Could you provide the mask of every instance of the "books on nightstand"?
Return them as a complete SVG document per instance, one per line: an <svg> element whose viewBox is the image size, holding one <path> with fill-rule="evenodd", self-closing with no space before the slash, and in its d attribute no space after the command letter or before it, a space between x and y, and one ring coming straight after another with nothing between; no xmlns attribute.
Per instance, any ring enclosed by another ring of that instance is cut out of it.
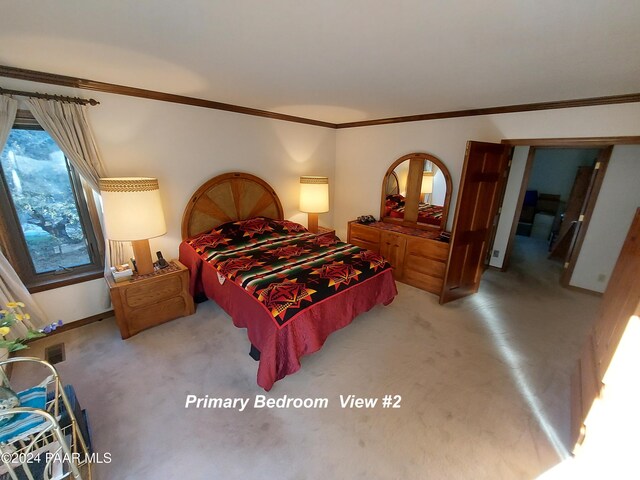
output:
<svg viewBox="0 0 640 480"><path fill-rule="evenodd" d="M110 268L113 278L116 283L122 282L130 279L133 275L133 271L128 264L124 264Z"/></svg>

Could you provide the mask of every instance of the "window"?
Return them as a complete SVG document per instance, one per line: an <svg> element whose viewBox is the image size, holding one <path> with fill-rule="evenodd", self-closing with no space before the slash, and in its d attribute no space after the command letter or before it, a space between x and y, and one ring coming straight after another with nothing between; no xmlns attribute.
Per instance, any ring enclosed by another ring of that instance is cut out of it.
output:
<svg viewBox="0 0 640 480"><path fill-rule="evenodd" d="M0 183L1 221L7 234L3 241L7 255L23 281L32 291L36 291L83 280L88 276L96 277L102 273L102 260L80 178L50 135L35 123L34 119L21 114L10 133L0 157L1 179Z"/></svg>

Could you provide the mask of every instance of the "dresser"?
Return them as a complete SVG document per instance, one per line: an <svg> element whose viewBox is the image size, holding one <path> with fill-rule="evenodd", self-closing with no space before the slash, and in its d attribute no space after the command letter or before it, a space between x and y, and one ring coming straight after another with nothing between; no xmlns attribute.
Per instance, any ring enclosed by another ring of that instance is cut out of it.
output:
<svg viewBox="0 0 640 480"><path fill-rule="evenodd" d="M449 243L442 240L441 231L431 231L401 226L383 222L377 222L364 225L351 220L348 225L348 243L378 252L389 261L393 268L395 279L437 295L441 294L442 286L449 254Z"/></svg>

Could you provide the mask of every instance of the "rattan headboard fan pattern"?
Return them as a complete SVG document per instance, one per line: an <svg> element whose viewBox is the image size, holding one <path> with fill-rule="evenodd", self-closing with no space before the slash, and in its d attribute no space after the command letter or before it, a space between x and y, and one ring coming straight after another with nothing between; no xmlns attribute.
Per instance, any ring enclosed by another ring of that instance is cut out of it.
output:
<svg viewBox="0 0 640 480"><path fill-rule="evenodd" d="M258 177L247 173L231 172L214 177L205 183L193 194L186 207L183 215L181 232L183 240L203 232L208 231L223 223L261 216L280 220L284 218L282 206L278 196L268 183Z"/></svg>

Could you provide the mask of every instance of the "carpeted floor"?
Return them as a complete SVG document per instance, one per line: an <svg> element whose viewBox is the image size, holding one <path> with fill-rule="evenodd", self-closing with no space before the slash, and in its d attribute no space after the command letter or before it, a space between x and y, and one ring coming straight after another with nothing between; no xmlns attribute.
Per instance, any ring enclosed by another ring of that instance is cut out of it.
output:
<svg viewBox="0 0 640 480"><path fill-rule="evenodd" d="M399 283L399 295L389 307L378 307L356 319L352 325L332 335L320 352L304 358L301 371L277 383L268 397L328 398L328 409L256 409L251 405L256 395L265 394L256 384L256 363L248 357L249 345L244 331L234 327L226 314L213 301L198 305L197 314L159 326L122 342L112 318L40 341L28 352L39 356L45 346L63 341L68 358L57 366L64 381L75 386L79 400L88 413L95 451L111 453L112 462L94 466L94 478L101 480L136 479L428 479L534 479L567 455L569 419L569 376L586 333L597 312L600 298L557 287L559 265L544 261L544 245L519 237L510 272L486 271L479 294L441 307L435 296ZM184 409L187 395L252 399L244 412L230 409ZM400 408L342 409L339 396L351 394L362 397L401 396ZM13 382L29 382L30 372L17 368Z"/></svg>

